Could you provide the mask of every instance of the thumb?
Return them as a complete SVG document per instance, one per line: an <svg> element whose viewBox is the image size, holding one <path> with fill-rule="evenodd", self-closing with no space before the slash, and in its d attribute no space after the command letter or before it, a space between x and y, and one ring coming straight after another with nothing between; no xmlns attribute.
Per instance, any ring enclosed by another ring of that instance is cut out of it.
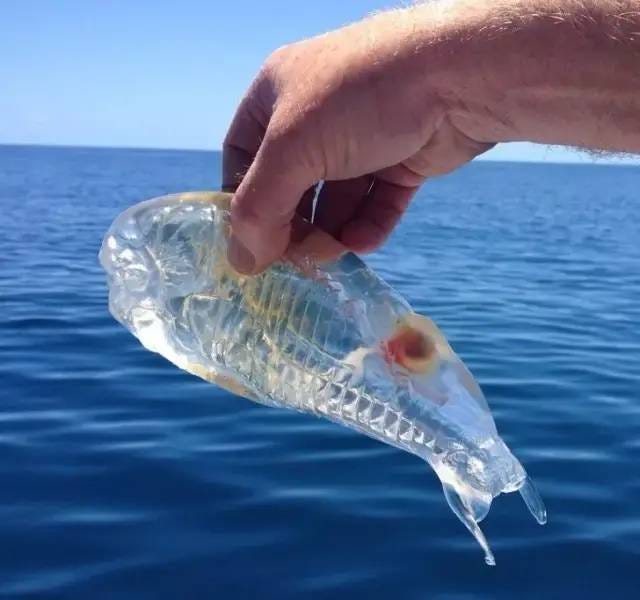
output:
<svg viewBox="0 0 640 600"><path fill-rule="evenodd" d="M229 240L228 259L232 266L241 273L248 274L259 273L284 254L290 241L291 225L297 206L306 190L316 182L315 173L295 158L287 159L294 156L286 136L280 136L275 140L268 131L249 169L237 190L231 204L231 236Z"/></svg>

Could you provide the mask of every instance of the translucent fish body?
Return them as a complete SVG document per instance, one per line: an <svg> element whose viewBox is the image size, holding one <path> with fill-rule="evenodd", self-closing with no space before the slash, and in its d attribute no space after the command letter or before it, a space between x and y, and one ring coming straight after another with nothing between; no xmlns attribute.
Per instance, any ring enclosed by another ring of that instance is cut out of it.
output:
<svg viewBox="0 0 640 600"><path fill-rule="evenodd" d="M99 257L108 276L110 310L149 350L160 353L180 368L262 404L316 414L427 460L441 481L449 505L483 547L487 564L496 564L478 524L488 512L493 498L504 492L519 491L537 521L544 524L547 515L541 500L521 465L501 439L479 386L433 322L414 313L407 302L351 252L327 264L282 261L258 276L245 277L232 270L226 259L230 196L215 192L195 192L162 197L135 205L119 216L106 234Z"/></svg>

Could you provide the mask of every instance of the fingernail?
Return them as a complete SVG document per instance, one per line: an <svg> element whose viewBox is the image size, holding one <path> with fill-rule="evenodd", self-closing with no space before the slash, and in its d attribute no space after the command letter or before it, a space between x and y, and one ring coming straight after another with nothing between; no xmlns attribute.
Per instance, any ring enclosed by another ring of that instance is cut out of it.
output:
<svg viewBox="0 0 640 600"><path fill-rule="evenodd" d="M228 243L227 256L230 263L238 272L245 274L251 274L255 267L255 258L247 248L232 234L229 239Z"/></svg>

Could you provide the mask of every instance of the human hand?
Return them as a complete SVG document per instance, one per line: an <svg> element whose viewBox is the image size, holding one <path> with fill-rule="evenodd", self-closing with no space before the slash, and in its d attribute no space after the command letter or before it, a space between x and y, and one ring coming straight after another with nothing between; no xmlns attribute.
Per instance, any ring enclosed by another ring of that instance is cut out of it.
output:
<svg viewBox="0 0 640 600"><path fill-rule="evenodd" d="M428 67L419 49L424 42L424 33L416 28L417 19L425 20L416 8L385 13L331 33L284 47L274 53L266 62L237 110L224 144L223 188L236 192L232 205L232 238L228 257L237 269L248 274L261 271L283 254L289 243L295 213L310 218L315 183L324 180L313 222L355 252L368 252L380 246L397 223L419 186L428 178L447 173L489 148L492 144L471 139L455 127L447 117L447 103L429 79Z"/></svg>
<svg viewBox="0 0 640 600"><path fill-rule="evenodd" d="M365 252L377 248L394 228L419 186L429 178L447 173L499 142L520 140L604 150L640 153L640 79L637 74L637 58L640 53L640 0L586 0L569 3L557 0L447 0L384 13L336 31L279 49L268 59L239 106L225 140L223 159L223 188L235 192L231 213L230 261L242 273L258 273L286 252L296 214L310 218L315 183L325 180L313 222L351 250Z"/></svg>

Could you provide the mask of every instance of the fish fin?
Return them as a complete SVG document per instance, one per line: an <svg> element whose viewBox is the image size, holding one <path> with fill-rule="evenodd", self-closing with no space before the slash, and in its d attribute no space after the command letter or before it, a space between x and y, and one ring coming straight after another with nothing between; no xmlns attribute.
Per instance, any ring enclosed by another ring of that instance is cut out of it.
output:
<svg viewBox="0 0 640 600"><path fill-rule="evenodd" d="M472 534L483 550L485 554L485 561L487 565L494 566L496 564L494 556L482 531L479 526L476 519L464 501L451 484L443 483L443 488L446 500L453 511Z"/></svg>
<svg viewBox="0 0 640 600"><path fill-rule="evenodd" d="M541 526L547 523L547 511L540 495L530 478L526 477L521 487L519 488L519 492L531 514Z"/></svg>

